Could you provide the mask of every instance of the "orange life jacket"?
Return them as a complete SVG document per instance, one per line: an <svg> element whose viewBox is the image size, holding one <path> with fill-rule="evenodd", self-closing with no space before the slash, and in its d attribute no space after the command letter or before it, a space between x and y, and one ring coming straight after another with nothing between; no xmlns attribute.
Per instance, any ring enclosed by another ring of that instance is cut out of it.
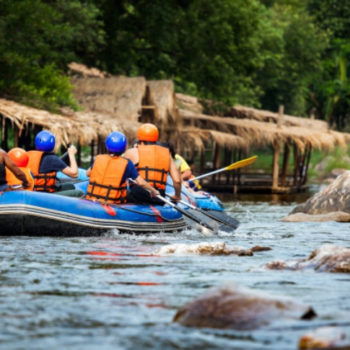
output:
<svg viewBox="0 0 350 350"><path fill-rule="evenodd" d="M28 151L29 160L27 166L31 171L34 177L34 186L33 191L52 192L56 192L56 172L44 173L39 173L39 169L40 165L44 152L40 151Z"/></svg>
<svg viewBox="0 0 350 350"><path fill-rule="evenodd" d="M140 175L153 187L161 190L165 190L167 177L170 167L170 153L168 148L153 144L151 145L138 145L139 160L138 164L137 169Z"/></svg>
<svg viewBox="0 0 350 350"><path fill-rule="evenodd" d="M17 178L11 171L10 169L6 168L6 180L9 186L17 186L22 184L22 181ZM28 189L27 187L26 190L33 190L34 184L34 179L29 168L27 167L19 167L19 169L23 171L30 185Z"/></svg>
<svg viewBox="0 0 350 350"><path fill-rule="evenodd" d="M91 173L86 198L92 200L97 200L104 203L120 204L126 202L127 189L126 180L122 183L123 176L125 172L128 162L128 160L119 156L113 157L104 153L104 155L98 155L95 160Z"/></svg>

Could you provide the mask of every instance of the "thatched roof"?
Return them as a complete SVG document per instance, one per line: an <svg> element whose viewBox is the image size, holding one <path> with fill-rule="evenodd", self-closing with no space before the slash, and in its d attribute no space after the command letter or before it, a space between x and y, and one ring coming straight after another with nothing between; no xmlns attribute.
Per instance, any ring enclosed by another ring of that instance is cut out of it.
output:
<svg viewBox="0 0 350 350"><path fill-rule="evenodd" d="M129 120L120 120L106 113L103 114L94 112L75 112L75 118L81 122L85 124L93 125L97 135L103 138L107 137L111 132L115 131L119 131L124 133L131 142L135 137L137 129L140 124Z"/></svg>
<svg viewBox="0 0 350 350"><path fill-rule="evenodd" d="M271 112L271 111L255 109L253 108L236 105L231 108L227 115L229 116L236 117L242 119L249 119L256 120L262 122L268 122L277 124L278 122L282 125L289 126L297 126L301 127L318 129L323 130L328 130L328 123L325 121L307 118L292 116L283 114L282 118L279 122L280 117L278 113Z"/></svg>
<svg viewBox="0 0 350 350"><path fill-rule="evenodd" d="M181 127L175 135L172 142L177 144L179 149L183 151L185 147L198 150L203 150L206 144L209 142L217 143L219 145L225 148L243 149L247 149L249 144L241 137L236 135L213 130L203 129L198 128L189 126L190 127Z"/></svg>
<svg viewBox="0 0 350 350"><path fill-rule="evenodd" d="M148 95L148 100L147 102L155 107L154 112L154 116L155 118L154 123L163 125L171 123L171 124L175 124L179 122L180 117L177 110L174 89L174 84L172 80L159 80L155 81L147 81Z"/></svg>
<svg viewBox="0 0 350 350"><path fill-rule="evenodd" d="M190 111L196 113L203 113L203 107L201 103L199 101L197 97L187 95L180 93L176 93L176 102L179 109L189 110Z"/></svg>
<svg viewBox="0 0 350 350"><path fill-rule="evenodd" d="M29 124L38 125L52 132L56 138L56 149L62 145L66 146L68 143L76 141L79 139L82 144L88 144L93 139L97 137L97 131L96 129L97 125L92 121L88 123L75 117L67 117L45 111L22 105L18 103L4 99L0 99L0 113L4 118L9 119L12 123L18 127L20 134Z"/></svg>
<svg viewBox="0 0 350 350"><path fill-rule="evenodd" d="M68 64L69 72L70 75L77 75L75 74L85 77L97 77L104 78L110 76L110 74L106 72L100 71L99 69L95 68L90 68L83 64L81 64L74 62L70 62L72 63Z"/></svg>
<svg viewBox="0 0 350 350"><path fill-rule="evenodd" d="M308 144L314 148L326 150L332 149L336 144L343 148L350 139L350 134L337 132L327 129L294 126L278 125L275 123L265 122L249 119L243 119L228 117L206 116L208 115L198 114L184 110L179 110L185 124L194 126L198 128L219 131L225 133L232 133L244 139L251 146L263 146L277 142L291 143L295 143L298 148L302 151Z"/></svg>
<svg viewBox="0 0 350 350"><path fill-rule="evenodd" d="M142 105L142 100L146 90L146 80L142 77L130 78L122 76L107 77L109 78L83 77L73 77L72 82L75 87L74 94L77 101L84 108L85 112L94 112L111 117L121 122L127 121L137 123Z"/></svg>

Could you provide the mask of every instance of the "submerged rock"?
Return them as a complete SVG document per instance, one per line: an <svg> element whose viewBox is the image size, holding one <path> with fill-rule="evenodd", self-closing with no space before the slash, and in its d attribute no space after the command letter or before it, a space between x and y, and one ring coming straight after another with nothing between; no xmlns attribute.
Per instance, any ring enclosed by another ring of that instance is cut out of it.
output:
<svg viewBox="0 0 350 350"><path fill-rule="evenodd" d="M282 219L282 221L299 221L303 218L307 221L325 221L328 217L324 216L313 217L313 219L309 216L300 216L293 220L292 214L301 213L312 215L328 214L332 213L328 218L330 220L345 222L349 222L350 218L345 215L350 213L350 171L346 171L340 175L329 185L327 187L310 198L304 203L296 206L288 216ZM341 213L337 216L336 212Z"/></svg>
<svg viewBox="0 0 350 350"><path fill-rule="evenodd" d="M276 320L297 319L309 319L317 315L310 306L295 303L293 300L281 297L271 296L264 293L237 286L233 284L211 289L194 300L183 306L176 314L173 320L185 326L196 327L202 327L226 329L247 330L251 330L266 326Z"/></svg>
<svg viewBox="0 0 350 350"><path fill-rule="evenodd" d="M335 272L350 273L350 249L330 244L325 244L320 247L312 252L308 258L296 261L282 262L284 261L276 261L268 263L266 267L270 269L290 269L295 270L307 268L311 268L316 271L325 272Z"/></svg>
<svg viewBox="0 0 350 350"><path fill-rule="evenodd" d="M307 333L300 338L299 343L299 350L310 349L345 349L350 349L350 341L346 339L346 334L341 330L335 327L321 327Z"/></svg>
<svg viewBox="0 0 350 350"><path fill-rule="evenodd" d="M299 213L291 214L281 219L281 221L286 222L323 222L327 221L346 222L350 222L350 213L348 213L341 211L335 211L337 212L332 212L324 214L317 214L313 215L311 214Z"/></svg>

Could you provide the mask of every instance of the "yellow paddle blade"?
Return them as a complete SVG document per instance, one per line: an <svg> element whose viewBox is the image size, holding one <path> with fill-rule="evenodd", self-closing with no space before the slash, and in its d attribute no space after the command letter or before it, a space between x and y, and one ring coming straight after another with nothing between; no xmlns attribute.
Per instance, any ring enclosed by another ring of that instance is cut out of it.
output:
<svg viewBox="0 0 350 350"><path fill-rule="evenodd" d="M241 160L237 162L233 163L225 168L225 170L231 170L247 166L253 163L258 157L257 155L256 155L249 158Z"/></svg>

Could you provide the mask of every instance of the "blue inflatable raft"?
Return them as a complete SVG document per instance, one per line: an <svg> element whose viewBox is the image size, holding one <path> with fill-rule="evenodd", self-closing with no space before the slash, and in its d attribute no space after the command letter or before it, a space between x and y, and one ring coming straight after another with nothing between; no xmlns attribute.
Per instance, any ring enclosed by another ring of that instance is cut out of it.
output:
<svg viewBox="0 0 350 350"><path fill-rule="evenodd" d="M159 232L171 232L183 230L187 227L181 213L169 206L135 205L131 204L121 205L106 205L88 200L46 193L26 191L13 191L9 192L2 192L0 196L0 235L70 236L83 236L98 235L112 229L116 229L122 232L146 233Z"/></svg>

